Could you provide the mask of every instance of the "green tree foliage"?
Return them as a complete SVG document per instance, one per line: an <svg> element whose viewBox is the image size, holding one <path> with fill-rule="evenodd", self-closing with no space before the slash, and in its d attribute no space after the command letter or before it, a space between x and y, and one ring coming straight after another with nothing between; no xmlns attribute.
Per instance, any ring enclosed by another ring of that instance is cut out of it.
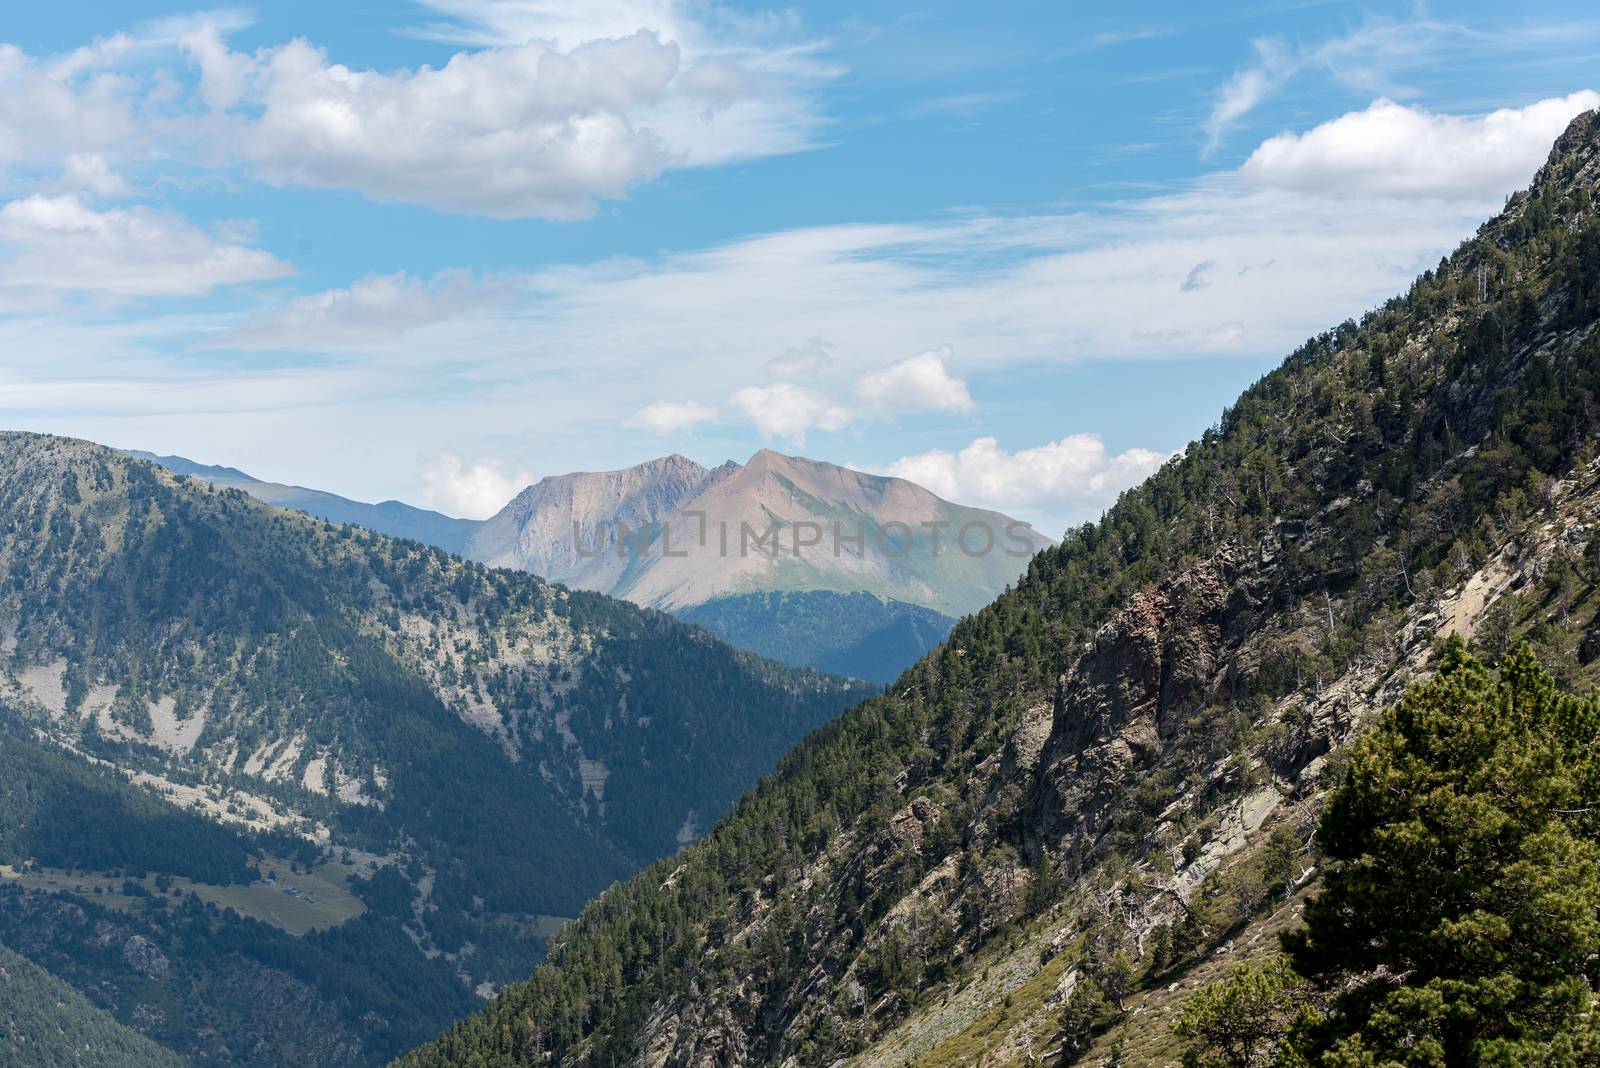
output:
<svg viewBox="0 0 1600 1068"><path fill-rule="evenodd" d="M1322 1017L1322 998L1312 985L1298 975L1283 956L1274 956L1264 961L1235 966L1226 978L1208 986L1186 1000L1173 1031L1185 1041L1184 1068L1265 1068L1296 1063L1288 1039L1294 1031Z"/></svg>
<svg viewBox="0 0 1600 1068"><path fill-rule="evenodd" d="M1436 677L1412 689L1354 748L1345 778L1321 818L1320 841L1333 863L1322 892L1305 909L1306 926L1284 938L1295 968L1335 995L1327 1020L1302 1027L1303 1052L1318 1063L1415 1065L1592 1064L1600 1057L1600 1022L1596 1016L1600 963L1600 700L1563 695L1526 647L1513 652L1493 672L1466 654L1459 642L1452 644Z"/></svg>
<svg viewBox="0 0 1600 1068"><path fill-rule="evenodd" d="M13 713L0 707L0 861L14 863L30 860L46 866L92 870L128 869L155 870L214 884L245 882L255 878L249 864L258 844L232 831L131 787L112 771L87 765L33 741Z"/></svg>

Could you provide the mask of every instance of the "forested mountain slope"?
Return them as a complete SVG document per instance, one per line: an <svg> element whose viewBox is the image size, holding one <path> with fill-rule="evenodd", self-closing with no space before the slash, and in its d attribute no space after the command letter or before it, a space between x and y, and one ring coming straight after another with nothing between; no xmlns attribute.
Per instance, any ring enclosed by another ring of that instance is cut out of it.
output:
<svg viewBox="0 0 1600 1068"><path fill-rule="evenodd" d="M71 987L0 944L0 1068L178 1068L184 1063L179 1057L140 1034L122 1026Z"/></svg>
<svg viewBox="0 0 1600 1068"><path fill-rule="evenodd" d="M1600 426L1600 115L1575 120L1530 188L1401 298L1310 341L1249 390L1206 435L1106 514L1034 558L1025 577L890 688L809 737L703 841L601 896L569 927L535 975L403 1062L410 1066L544 1063L607 1065L880 1064L1175 1063L1170 1028L1175 997L1231 959L1272 943L1317 877L1314 818L1350 739L1406 678L1427 667L1441 636L1458 631L1492 658L1526 636L1569 685L1594 674L1600 550L1596 439Z"/></svg>
<svg viewBox="0 0 1600 1068"><path fill-rule="evenodd" d="M121 944L142 938L176 961L169 976L196 982L224 948L278 974L256 983L233 968L202 992L250 1020L252 1052L206 1053L208 1021L187 1016L148 1029L199 1060L272 1064L303 1058L295 1016L324 1021L318 1063L361 1064L394 1053L470 1005L472 989L525 973L540 956L549 918L572 915L591 895L702 831L796 739L871 689L761 660L663 614L460 560L434 548L280 510L89 443L23 433L0 436L0 735L15 738L0 760L26 759L36 787L0 781L0 803L21 817L0 827L1 859L60 870L32 881L7 878L0 936L24 954L65 954L42 963L60 977L108 990L118 962L95 944L99 925ZM349 898L350 921L288 943L282 931L176 898L183 908L147 908L140 891L94 881L67 910L46 889L129 869L196 880L201 896L243 882L259 898L271 857L302 880L310 864L338 863L321 903ZM181 838L105 833L126 816L175 810L142 792L124 793L132 779L207 817L184 824ZM114 781L74 783L72 767L116 771ZM436 992L403 1014L396 993Z"/></svg>

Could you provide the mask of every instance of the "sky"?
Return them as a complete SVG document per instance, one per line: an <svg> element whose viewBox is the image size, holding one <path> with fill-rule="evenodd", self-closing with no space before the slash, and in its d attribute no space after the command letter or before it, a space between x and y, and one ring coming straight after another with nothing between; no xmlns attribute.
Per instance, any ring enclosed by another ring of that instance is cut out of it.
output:
<svg viewBox="0 0 1600 1068"><path fill-rule="evenodd" d="M251 8L62 0L8 9L0 27L0 425L179 455L366 500L397 498L457 515L484 517L541 475L621 467L677 451L709 465L767 448L910 478L958 502L1002 509L1052 534L1091 518L1216 421L1229 401L1304 340L1397 294L1528 181L1569 119L1600 104L1600 15L1585 3L1411 5L1295 2L1136 5L827 2L788 7L661 0L281 0Z"/></svg>

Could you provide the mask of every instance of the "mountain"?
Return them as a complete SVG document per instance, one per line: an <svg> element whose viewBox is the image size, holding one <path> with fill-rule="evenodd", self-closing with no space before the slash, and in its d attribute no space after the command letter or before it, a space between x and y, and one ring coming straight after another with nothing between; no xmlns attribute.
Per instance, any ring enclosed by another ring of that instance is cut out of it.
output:
<svg viewBox="0 0 1600 1068"><path fill-rule="evenodd" d="M575 589L592 590L677 614L705 626L724 640L789 664L835 672L846 664L857 677L886 684L946 636L956 617L978 609L1016 579L1031 554L1052 542L1001 513L955 505L905 480L871 475L830 464L761 450L742 466L731 461L711 470L676 453L622 470L549 476L522 491L496 515L483 521L456 519L391 501L371 506L315 490L262 482L231 468L204 465L181 457L132 453L175 471L336 522L358 524L380 532L425 542L493 566L524 570ZM869 627L849 610L853 602L839 596L859 593L875 598ZM821 645L800 635L801 631L832 636Z"/></svg>
<svg viewBox="0 0 1600 1068"><path fill-rule="evenodd" d="M0 780L0 940L77 987L103 1008L200 1064L371 1064L401 1051L537 961L552 928L605 886L694 839L795 741L873 688L757 658L661 613L453 557L435 548L266 506L251 497L83 441L0 433Z"/></svg>
<svg viewBox="0 0 1600 1068"><path fill-rule="evenodd" d="M620 471L553 476L531 486L477 530L466 546L467 556L667 610L706 627L726 640L789 664L842 673L885 684L945 638L958 615L977 609L1016 578L1029 556L1050 541L1002 514L952 504L905 480L871 475L830 464L761 450L742 466L731 462L710 470L677 454Z"/></svg>
<svg viewBox="0 0 1600 1068"><path fill-rule="evenodd" d="M676 454L622 470L549 476L523 490L499 512L476 528L467 546L467 555L494 566L514 567L575 587L612 593L625 566L615 551L619 531L655 527L713 484L738 468L731 463L712 470ZM607 552L596 557L581 555L573 529L594 533Z"/></svg>
<svg viewBox="0 0 1600 1068"><path fill-rule="evenodd" d="M760 450L743 466L731 462L710 471L678 455L619 472L560 476L532 485L472 537L467 554L490 563L533 571L575 587L602 591L650 607L677 610L714 601L717 597L758 592L865 592L955 616L980 608L1020 574L1029 556L1050 541L1000 513L953 504L906 480L866 474L827 463Z"/></svg>
<svg viewBox="0 0 1600 1068"><path fill-rule="evenodd" d="M1321 885L1324 845L1312 832L1352 741L1409 680L1429 673L1448 634L1460 635L1491 660L1526 639L1564 687L1579 692L1600 678L1600 215L1600 112L1575 119L1528 190L1398 299L1310 340L1241 396L1215 427L1106 514L1035 557L1017 586L968 619L889 691L814 732L701 841L600 896L554 942L549 961L401 1065L778 1065L1173 1064L1182 1053L1172 1027L1189 994L1238 963L1267 956ZM1483 924L1454 932L1488 962L1504 941Z"/></svg>
<svg viewBox="0 0 1600 1068"><path fill-rule="evenodd" d="M260 480L234 468L200 463L180 456L162 456L139 450L127 450L128 455L152 462L176 473L200 479L219 487L238 489L257 499L278 507L295 509L337 523L357 524L393 537L421 541L460 555L477 527L476 521L452 517L392 500L374 504L355 501L324 491Z"/></svg>

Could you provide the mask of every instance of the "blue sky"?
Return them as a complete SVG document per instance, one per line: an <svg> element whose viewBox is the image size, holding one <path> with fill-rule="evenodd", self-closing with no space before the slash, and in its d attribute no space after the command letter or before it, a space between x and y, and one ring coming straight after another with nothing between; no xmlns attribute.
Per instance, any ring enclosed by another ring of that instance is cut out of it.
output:
<svg viewBox="0 0 1600 1068"><path fill-rule="evenodd" d="M913 478L951 498L1008 510L1049 530L1089 517L1212 422L1233 396L1306 336L1376 304L1464 237L1528 178L1571 116L1599 103L1600 18L1582 4L1416 6L1282 3L1194 6L812 4L788 8L640 0L563 4L543 0L394 2L211 8L172 3L62 3L7 12L0 45L0 422L239 466L259 476L479 516L540 474L621 466L675 450L712 464L766 446Z"/></svg>

